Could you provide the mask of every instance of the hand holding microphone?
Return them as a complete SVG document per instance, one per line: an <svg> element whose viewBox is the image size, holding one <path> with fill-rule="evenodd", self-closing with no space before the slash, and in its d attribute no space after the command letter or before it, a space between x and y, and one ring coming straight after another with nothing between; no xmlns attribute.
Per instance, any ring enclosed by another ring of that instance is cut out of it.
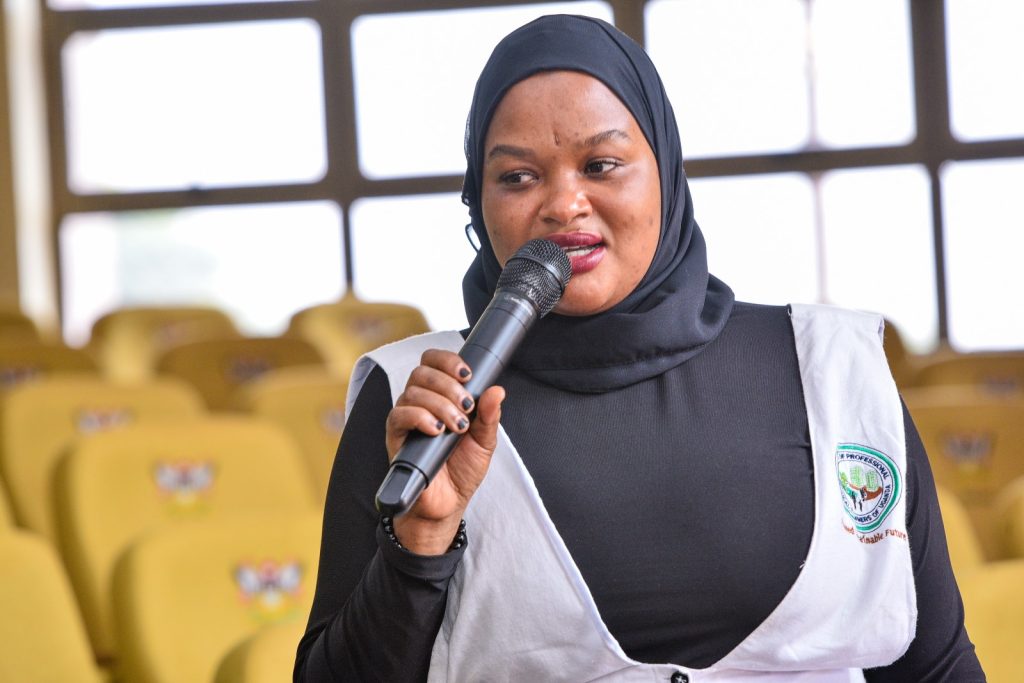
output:
<svg viewBox="0 0 1024 683"><path fill-rule="evenodd" d="M428 498L416 511L428 523L446 515L447 510L462 510L483 476L495 445L502 389L492 387L532 325L551 310L559 300L571 275L570 261L561 248L548 240L531 240L507 261L491 302L474 327L458 355L440 351L427 352L388 419L388 449L394 457L388 473L375 496L378 510L389 516L400 516L415 506L425 488L440 475L444 485L432 489ZM472 372L467 378L459 375L467 368ZM451 456L449 467L443 467Z"/></svg>

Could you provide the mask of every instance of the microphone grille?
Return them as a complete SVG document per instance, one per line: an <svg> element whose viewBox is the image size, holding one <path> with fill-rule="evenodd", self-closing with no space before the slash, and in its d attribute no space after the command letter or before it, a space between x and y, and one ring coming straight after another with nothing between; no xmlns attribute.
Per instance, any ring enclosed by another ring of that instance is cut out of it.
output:
<svg viewBox="0 0 1024 683"><path fill-rule="evenodd" d="M521 294L536 306L541 318L551 311L560 299L572 274L571 263L561 247L549 240L541 239L534 239L523 245L507 262L498 279L497 290L510 289Z"/></svg>

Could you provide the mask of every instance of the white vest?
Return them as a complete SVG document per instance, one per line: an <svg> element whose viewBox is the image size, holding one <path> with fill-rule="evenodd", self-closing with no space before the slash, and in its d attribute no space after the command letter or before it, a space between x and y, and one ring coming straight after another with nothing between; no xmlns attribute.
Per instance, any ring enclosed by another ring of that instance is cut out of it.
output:
<svg viewBox="0 0 1024 683"><path fill-rule="evenodd" d="M487 475L465 513L472 540L450 586L445 617L433 647L429 681L489 681L670 681L847 682L864 680L861 669L889 664L904 654L915 634L917 607L906 529L906 459L902 408L881 347L881 317L824 306L793 305L790 309L810 429L815 485L815 526L803 569L785 597L764 622L720 661L705 669L691 669L673 664L637 662L626 655L601 618L587 585L548 515L530 475L503 429ZM377 349L357 363L350 386L349 410L371 369L378 364L387 372L393 398L398 396L426 348L460 349L463 341L456 331L422 335Z"/></svg>

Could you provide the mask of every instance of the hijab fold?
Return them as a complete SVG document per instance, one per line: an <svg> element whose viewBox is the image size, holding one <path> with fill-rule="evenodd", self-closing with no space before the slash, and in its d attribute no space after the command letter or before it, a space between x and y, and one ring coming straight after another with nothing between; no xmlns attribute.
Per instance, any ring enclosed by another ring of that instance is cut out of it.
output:
<svg viewBox="0 0 1024 683"><path fill-rule="evenodd" d="M566 390L594 393L620 388L659 375L694 356L721 332L730 314L734 298L730 287L708 273L704 239L694 218L675 116L655 67L641 47L610 24L594 18L558 14L538 19L512 32L498 44L478 79L467 125L465 146L467 166L462 195L481 247L463 280L464 301L470 325L475 324L492 298L501 270L483 222L480 191L486 130L502 97L515 83L542 71L569 70L588 74L603 82L625 105L641 128L657 159L661 188L661 231L658 246L649 270L631 294L608 311L585 317L550 314L537 323L513 357L512 365L538 380Z"/></svg>

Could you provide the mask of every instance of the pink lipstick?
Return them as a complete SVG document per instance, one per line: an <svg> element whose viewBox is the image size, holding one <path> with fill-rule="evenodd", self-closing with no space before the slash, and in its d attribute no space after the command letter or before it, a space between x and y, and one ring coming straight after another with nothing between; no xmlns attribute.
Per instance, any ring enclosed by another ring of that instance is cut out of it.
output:
<svg viewBox="0 0 1024 683"><path fill-rule="evenodd" d="M568 233L555 233L544 237L560 246L569 258L574 276L585 273L595 268L604 257L606 249L600 236L595 234L576 231Z"/></svg>

